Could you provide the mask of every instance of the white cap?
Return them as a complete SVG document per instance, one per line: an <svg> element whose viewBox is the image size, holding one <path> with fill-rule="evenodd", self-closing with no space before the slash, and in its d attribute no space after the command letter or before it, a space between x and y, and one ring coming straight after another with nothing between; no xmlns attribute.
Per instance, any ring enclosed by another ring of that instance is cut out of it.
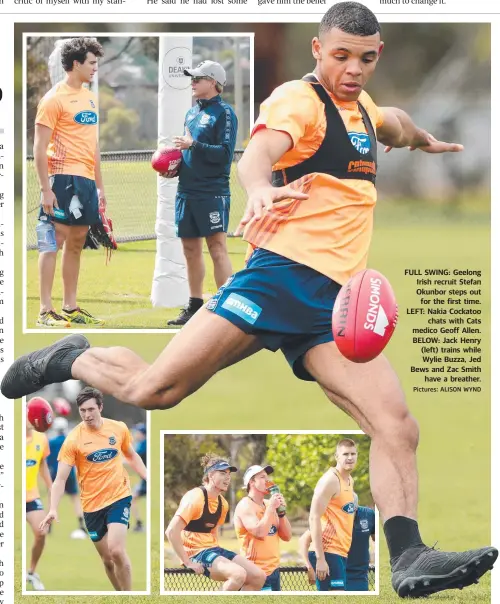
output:
<svg viewBox="0 0 500 604"><path fill-rule="evenodd" d="M67 419L59 416L55 418L52 427L56 431L65 433L67 432L69 428L69 424Z"/></svg>
<svg viewBox="0 0 500 604"><path fill-rule="evenodd" d="M259 465L253 465L247 469L244 475L243 482L244 487L247 487L250 479L260 472L265 471L268 475L273 473L274 470L272 466L268 465L263 467Z"/></svg>
<svg viewBox="0 0 500 604"><path fill-rule="evenodd" d="M224 86L226 82L226 73L224 68L217 62L206 60L199 64L196 68L184 69L184 75L192 77L208 77L213 79L222 86Z"/></svg>

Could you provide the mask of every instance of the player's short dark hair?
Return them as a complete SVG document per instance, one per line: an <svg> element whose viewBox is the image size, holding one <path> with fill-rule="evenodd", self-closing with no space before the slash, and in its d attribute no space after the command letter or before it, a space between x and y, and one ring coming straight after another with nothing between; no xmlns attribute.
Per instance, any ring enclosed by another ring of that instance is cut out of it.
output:
<svg viewBox="0 0 500 604"><path fill-rule="evenodd" d="M77 406L80 407L81 405L89 400L94 398L99 408L103 406L103 395L101 391L97 389L90 387L86 387L81 390L76 399Z"/></svg>
<svg viewBox="0 0 500 604"><path fill-rule="evenodd" d="M343 438L337 443L336 450L338 451L340 447L355 447L357 450L357 445L355 441L349 438Z"/></svg>
<svg viewBox="0 0 500 604"><path fill-rule="evenodd" d="M376 17L372 11L362 4L357 2L341 2L332 6L325 14L320 22L319 31L319 35L327 33L332 29L336 28L348 34L359 36L368 36L373 35L380 31L380 25Z"/></svg>
<svg viewBox="0 0 500 604"><path fill-rule="evenodd" d="M84 63L89 52L93 54L98 58L104 56L104 51L102 45L98 42L96 38L86 37L80 37L67 40L63 45L61 51L61 61L63 68L66 72L72 71L74 61L78 61L81 65Z"/></svg>

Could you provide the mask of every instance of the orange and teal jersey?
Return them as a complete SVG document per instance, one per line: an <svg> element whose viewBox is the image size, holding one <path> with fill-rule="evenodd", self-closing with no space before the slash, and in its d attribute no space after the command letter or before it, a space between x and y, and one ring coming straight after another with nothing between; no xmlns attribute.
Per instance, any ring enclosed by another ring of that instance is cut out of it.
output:
<svg viewBox="0 0 500 604"><path fill-rule="evenodd" d="M53 131L47 151L49 175L62 174L84 177L95 181L95 159L98 137L98 105L97 96L85 87L77 89L71 87L64 81L57 84L40 100L37 111L35 123L48 127Z"/></svg>
<svg viewBox="0 0 500 604"><path fill-rule="evenodd" d="M62 446L57 461L76 467L83 512L89 512L97 511L121 499L131 495L131 490L129 476L124 467L122 454L127 455L132 444L132 437L125 423L103 418L103 424L99 430L89 430L83 422L74 428L68 435Z"/></svg>
<svg viewBox="0 0 500 604"><path fill-rule="evenodd" d="M31 435L26 437L26 503L36 500L40 497L38 486L38 475L42 461L47 458L50 453L49 443L45 434L31 430Z"/></svg>
<svg viewBox="0 0 500 604"><path fill-rule="evenodd" d="M262 507L253 502L249 497L246 497L237 504L234 514L234 524L236 533L240 546L240 554L252 562L264 571L267 577L273 573L280 564L279 542L280 539L278 534L279 524L279 518L275 511L273 520L267 535L262 538L258 538L246 529L240 517L241 512L249 509L254 512L259 522L265 514L265 507ZM263 504L268 505L268 501L266 499Z"/></svg>
<svg viewBox="0 0 500 604"><path fill-rule="evenodd" d="M208 510L210 514L215 514L221 501L221 512L218 520L216 524L210 532L199 532L182 530L181 534L183 546L189 558L208 548L218 547L217 531L218 527L224 523L229 509L229 505L225 498L220 494L219 497L213 498L207 495L208 505ZM203 491L199 486L187 492L183 497L175 514L181 517L187 525L192 521L200 519L203 514L205 503L205 497Z"/></svg>
<svg viewBox="0 0 500 604"><path fill-rule="evenodd" d="M352 275L366 267L373 226L373 214L377 196L374 182L354 177L374 168L370 163L362 160L348 163L349 178L340 178L321 172L313 172L288 184L310 196L307 200L301 201L288 199L274 204L261 220L252 220L245 229L244 238L253 248L260 247L312 268L343 285ZM293 167L311 158L320 149L327 131L326 108L309 81L298 80L285 83L274 90L270 97L262 103L259 117L253 129L252 135L264 128L285 132L289 135L292 146L273 167L275 171ZM352 145L363 153L363 140L367 140L367 129L357 102L340 101L328 93L338 111ZM358 98L375 129L383 124L383 113L364 90Z"/></svg>
<svg viewBox="0 0 500 604"><path fill-rule="evenodd" d="M331 470L338 478L340 482L340 493L336 496L331 498L328 504L325 512L321 518L322 536L323 550L326 552L336 554L347 558L351 545L354 521L354 505L353 478L349 477L348 481L344 480L336 469L332 468Z"/></svg>

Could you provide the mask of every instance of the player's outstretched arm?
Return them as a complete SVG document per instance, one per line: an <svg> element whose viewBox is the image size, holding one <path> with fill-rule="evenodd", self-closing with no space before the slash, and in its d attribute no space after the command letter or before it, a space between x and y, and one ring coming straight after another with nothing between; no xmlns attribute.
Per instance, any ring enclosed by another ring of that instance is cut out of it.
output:
<svg viewBox="0 0 500 604"><path fill-rule="evenodd" d="M61 461L59 461L57 474L51 489L50 508L48 513L44 519L40 524L40 530L43 531L55 520L57 523L58 519L57 511L60 501L65 491L65 485L71 471L72 466Z"/></svg>
<svg viewBox="0 0 500 604"><path fill-rule="evenodd" d="M184 566L192 570L197 574L203 574L204 568L202 564L191 561L188 557L182 543L181 532L187 524L179 515L175 515L170 522L165 532L167 538L178 557Z"/></svg>
<svg viewBox="0 0 500 604"><path fill-rule="evenodd" d="M241 183L248 195L248 200L244 215L234 235L242 234L244 228L252 219L260 220L264 213L271 209L274 202L286 199L294 199L305 200L309 196L287 185L279 187L272 187L272 167L292 147L292 141L289 135L285 132L264 128L255 133L251 139L242 157L238 163L238 175Z"/></svg>
<svg viewBox="0 0 500 604"><path fill-rule="evenodd" d="M320 581L324 580L329 573L329 568L325 556L323 547L322 536L321 518L326 511L329 500L340 492L340 482L338 478L335 474L327 473L321 477L316 486L311 504L309 520L313 549L316 554L317 563L316 566L316 576Z"/></svg>
<svg viewBox="0 0 500 604"><path fill-rule="evenodd" d="M386 145L385 152L389 152L393 148L398 148L407 147L412 151L416 149L429 153L459 152L463 150L463 146L456 143L450 143L438 140L428 132L416 126L408 114L401 109L389 107L380 108L383 114L383 124L377 128L377 138L380 143Z"/></svg>

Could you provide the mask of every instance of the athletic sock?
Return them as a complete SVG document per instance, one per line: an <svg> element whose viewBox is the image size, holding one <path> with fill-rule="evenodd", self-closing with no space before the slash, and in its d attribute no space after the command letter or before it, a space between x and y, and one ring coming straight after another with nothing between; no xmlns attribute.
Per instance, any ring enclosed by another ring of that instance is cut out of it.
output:
<svg viewBox="0 0 500 604"><path fill-rule="evenodd" d="M417 521L407 517L401 516L395 516L386 521L384 525L384 530L390 554L391 565L400 557L403 552L410 548L418 546L424 546L420 535Z"/></svg>
<svg viewBox="0 0 500 604"><path fill-rule="evenodd" d="M202 307L204 302L202 298L190 297L188 306L189 310L197 311L198 310Z"/></svg>
<svg viewBox="0 0 500 604"><path fill-rule="evenodd" d="M71 372L71 369L74 362L86 349L79 349L69 350L66 348L54 355L54 356L47 365L44 376L48 383L57 383L69 380L74 379Z"/></svg>

